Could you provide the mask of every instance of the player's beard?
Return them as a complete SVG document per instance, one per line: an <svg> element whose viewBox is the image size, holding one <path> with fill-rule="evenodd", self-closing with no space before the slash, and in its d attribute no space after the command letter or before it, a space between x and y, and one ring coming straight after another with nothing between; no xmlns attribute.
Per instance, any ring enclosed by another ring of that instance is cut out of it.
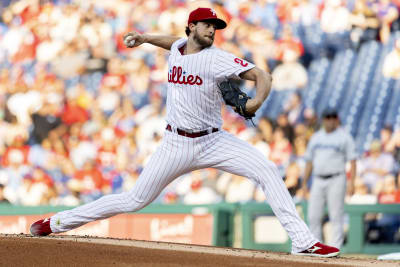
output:
<svg viewBox="0 0 400 267"><path fill-rule="evenodd" d="M212 46L214 40L214 36L211 38L206 38L201 36L197 31L197 28L194 32L193 40L200 45L203 49Z"/></svg>

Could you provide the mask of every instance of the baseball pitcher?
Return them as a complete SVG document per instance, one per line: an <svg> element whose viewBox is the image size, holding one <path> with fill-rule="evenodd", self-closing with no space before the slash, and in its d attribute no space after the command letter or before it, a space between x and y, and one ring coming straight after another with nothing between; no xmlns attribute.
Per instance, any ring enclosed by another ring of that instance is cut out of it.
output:
<svg viewBox="0 0 400 267"><path fill-rule="evenodd" d="M214 168L249 178L261 186L272 209L292 240L292 254L326 257L339 255L339 249L319 243L299 216L293 202L275 165L267 159L255 148L222 129L221 106L223 102L232 106L237 113L246 118L251 118L267 97L271 87L271 75L251 63L213 46L215 32L226 27L226 23L217 17L215 11L209 8L198 8L190 13L186 30L187 38L141 34L134 32L128 33L124 38L125 45L132 48L147 43L170 50L170 55L168 60L167 125L162 142L145 167L133 188L128 192L105 196L95 201L73 209L60 212L51 217L34 223L31 227L31 234L40 236L68 231L92 221L103 219L122 213L138 211L153 201L168 184L181 175L202 168ZM233 77L238 77L256 82L256 96L251 99L227 80Z"/></svg>

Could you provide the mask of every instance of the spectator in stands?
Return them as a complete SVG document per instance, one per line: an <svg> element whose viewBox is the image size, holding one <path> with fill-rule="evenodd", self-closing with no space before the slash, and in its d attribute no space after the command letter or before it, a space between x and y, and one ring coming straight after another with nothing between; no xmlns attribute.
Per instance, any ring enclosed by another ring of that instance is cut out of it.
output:
<svg viewBox="0 0 400 267"><path fill-rule="evenodd" d="M296 138L295 136L293 148L294 148L293 154L291 160L291 161L296 163L300 169L301 176L303 176L304 171L306 163L305 155L307 147L307 141L306 137L302 136L297 136Z"/></svg>
<svg viewBox="0 0 400 267"><path fill-rule="evenodd" d="M396 79L400 79L400 38L395 41L394 49L390 52L390 53L386 55L382 69L383 75L388 78Z"/></svg>
<svg viewBox="0 0 400 267"><path fill-rule="evenodd" d="M272 72L273 80L273 88L277 90L281 90L300 89L304 88L307 83L308 78L306 70L303 65L298 62L299 54L294 50L289 50L284 53L282 60L282 64L278 65Z"/></svg>
<svg viewBox="0 0 400 267"><path fill-rule="evenodd" d="M86 88L84 84L80 83L73 88L68 89L70 90L73 89L73 94L75 98L76 96L76 105L86 110L90 109L92 106L94 102L93 95L89 90L90 89Z"/></svg>
<svg viewBox="0 0 400 267"><path fill-rule="evenodd" d="M392 135L391 139L390 140L387 145L387 150L393 155L394 159L397 163L400 163L400 129L397 129Z"/></svg>
<svg viewBox="0 0 400 267"><path fill-rule="evenodd" d="M292 144L295 136L294 129L292 125L289 120L289 115L287 112L283 112L279 114L276 120L277 127L281 128L284 132L285 138L287 138Z"/></svg>
<svg viewBox="0 0 400 267"><path fill-rule="evenodd" d="M320 125L317 114L314 109L307 107L306 107L304 111L304 114L305 124L307 128L308 129L309 129L307 136L308 138L316 131L320 128Z"/></svg>
<svg viewBox="0 0 400 267"><path fill-rule="evenodd" d="M19 202L17 191L22 185L23 181L23 177L31 171L31 168L26 164L24 164L24 154L19 150L11 150L8 154L7 158L8 166L1 171L3 176L7 177L7 181L5 184L6 186L4 190L4 194L11 203L15 204Z"/></svg>
<svg viewBox="0 0 400 267"><path fill-rule="evenodd" d="M125 66L120 58L114 57L108 61L107 66L107 73L103 76L100 87L109 89L112 91L126 92L128 83Z"/></svg>
<svg viewBox="0 0 400 267"><path fill-rule="evenodd" d="M260 130L264 141L268 143L269 143L272 141L273 131L273 127L271 122L268 118L264 117L261 117L259 120L258 127Z"/></svg>
<svg viewBox="0 0 400 267"><path fill-rule="evenodd" d="M392 138L393 130L393 128L389 125L387 125L383 127L382 128L380 131L380 141L382 145L383 152L386 153L393 153L393 149L391 146L390 142Z"/></svg>
<svg viewBox="0 0 400 267"><path fill-rule="evenodd" d="M5 185L1 184L0 185L0 204L9 204L10 202L4 195L4 191Z"/></svg>
<svg viewBox="0 0 400 267"><path fill-rule="evenodd" d="M245 203L251 201L253 198L255 187L254 183L252 182L248 179L244 177L236 175L231 175L231 179L226 188L225 201L229 203Z"/></svg>
<svg viewBox="0 0 400 267"><path fill-rule="evenodd" d="M191 181L190 187L190 191L185 195L183 199L183 203L188 205L203 204L211 204L219 202L220 198L213 189L203 186L203 180L201 177L201 172L199 171L195 171L191 173L193 174Z"/></svg>
<svg viewBox="0 0 400 267"><path fill-rule="evenodd" d="M106 86L102 86L101 88L100 86L100 92L95 104L99 107L107 118L110 117L120 104L120 94L116 91L111 88Z"/></svg>
<svg viewBox="0 0 400 267"><path fill-rule="evenodd" d="M76 123L83 123L89 120L89 112L85 109L79 105L77 96L72 93L67 96L67 98L66 103L63 109L61 119L64 124L68 126L69 126Z"/></svg>
<svg viewBox="0 0 400 267"><path fill-rule="evenodd" d="M289 24L285 24L283 27L282 34L281 38L277 41L276 55L276 59L279 61L289 60L293 58L294 56L296 60L304 54L304 48L300 40L296 38L293 34L293 32Z"/></svg>
<svg viewBox="0 0 400 267"><path fill-rule="evenodd" d="M187 10L186 10L181 6L175 5L171 5L165 10L160 14L158 21L158 26L159 30L166 33L166 34L177 35L181 35L182 37L182 31L183 31L179 25L185 25L187 18Z"/></svg>
<svg viewBox="0 0 400 267"><path fill-rule="evenodd" d="M104 179L103 175L99 169L96 165L94 161L88 159L83 165L82 169L76 171L73 177L74 182L79 185L79 191L81 195L81 199L84 202L88 202L101 196L105 193L110 192L110 184Z"/></svg>
<svg viewBox="0 0 400 267"><path fill-rule="evenodd" d="M60 52L51 62L51 68L53 73L60 77L64 79L70 79L82 74L85 68L86 61L89 55L87 50L80 50L78 46L79 38L70 43L66 44L64 48Z"/></svg>
<svg viewBox="0 0 400 267"><path fill-rule="evenodd" d="M28 158L29 163L33 164L33 165L42 167L47 169L51 168L54 161L52 150L52 145L49 139L47 138L40 143L32 145L29 151Z"/></svg>
<svg viewBox="0 0 400 267"><path fill-rule="evenodd" d="M376 195L371 193L366 185L360 177L356 177L354 183L354 191L353 195L347 197L346 202L348 204L376 204L377 202L377 197Z"/></svg>
<svg viewBox="0 0 400 267"><path fill-rule="evenodd" d="M381 185L377 186L380 188L378 195L378 202L382 204L387 204L400 203L400 191L397 186L396 184L396 180L395 176L391 175L386 175L383 180L384 181L380 181Z"/></svg>
<svg viewBox="0 0 400 267"><path fill-rule="evenodd" d="M382 215L377 217L376 224L380 229L380 241L384 243L393 243L395 239L396 233L400 226L400 215L394 214L383 213ZM396 181L394 175L388 175L381 181L381 189L378 195L378 202L381 204L395 204L400 203L399 199L400 193L396 185Z"/></svg>
<svg viewBox="0 0 400 267"><path fill-rule="evenodd" d="M294 126L294 132L295 138L300 137L305 138L306 141L308 141L310 136L312 133L312 129L308 129L306 125L302 123L299 123Z"/></svg>
<svg viewBox="0 0 400 267"><path fill-rule="evenodd" d="M25 83L17 85L13 85L16 91L11 94L7 101L7 107L13 115L15 115L17 119L17 122L25 127L29 126L31 120L30 116L31 113L36 111L42 104L42 96L40 92L35 90L29 90L28 86ZM22 73L17 75L23 75Z"/></svg>
<svg viewBox="0 0 400 267"><path fill-rule="evenodd" d="M271 141L270 146L271 150L269 159L275 163L282 172L284 168L288 165L291 156L292 150L292 146L289 141L285 136L284 130L280 127L278 127L274 130L272 142Z"/></svg>
<svg viewBox="0 0 400 267"><path fill-rule="evenodd" d="M308 0L302 0L295 3L298 4L294 6L293 15L293 20L303 26L306 27L312 26L318 23L319 18L320 8L315 2Z"/></svg>
<svg viewBox="0 0 400 267"><path fill-rule="evenodd" d="M28 130L25 125L20 124L18 121L16 116L11 113L7 107L4 107L4 118L0 122L2 125L2 130L0 134L2 138L1 142L4 142L4 145L8 146L12 146L12 144L17 137L19 136L26 140L28 139L28 134L29 136Z"/></svg>
<svg viewBox="0 0 400 267"><path fill-rule="evenodd" d="M49 132L55 129L61 125L61 120L58 113L58 107L51 103L45 101L39 110L31 115L33 125L32 136L36 144L37 143L42 143L43 140L48 137Z"/></svg>
<svg viewBox="0 0 400 267"><path fill-rule="evenodd" d="M212 189L216 192L217 192L217 186L218 180L221 175L222 171L212 168L207 168L209 169L204 169L204 174L203 185Z"/></svg>
<svg viewBox="0 0 400 267"><path fill-rule="evenodd" d="M351 34L351 38L354 45L357 48L363 43L370 40L376 40L378 35L379 28L379 22L375 13L371 9L368 5L366 1L362 0L356 0L354 4L354 8L350 16L350 22L352 26Z"/></svg>
<svg viewBox="0 0 400 267"><path fill-rule="evenodd" d="M100 147L97 151L97 158L96 160L99 167L102 172L109 172L113 170L117 167L117 142L118 140L113 129L109 128L105 128L101 131L101 135L99 144L96 144Z"/></svg>
<svg viewBox="0 0 400 267"><path fill-rule="evenodd" d="M390 29L391 25L399 16L398 10L395 4L390 2L392 1L390 0L379 0L381 1L372 2L372 8L377 15L378 18L380 23L380 30L379 35L380 39L384 44L388 41L390 34Z"/></svg>
<svg viewBox="0 0 400 267"><path fill-rule="evenodd" d="M350 12L344 4L344 1L340 0L327 0L325 4L321 14L321 29L326 33L325 46L326 52L328 57L333 56L337 51L341 49L346 48L346 45L349 41L349 32L351 28L350 19Z"/></svg>
<svg viewBox="0 0 400 267"><path fill-rule="evenodd" d="M321 14L321 27L324 32L331 34L342 33L350 29L350 13L344 4L342 0L327 0L325 4Z"/></svg>
<svg viewBox="0 0 400 267"><path fill-rule="evenodd" d="M165 204L177 204L179 199L178 195L174 192L169 192L165 193L162 203Z"/></svg>
<svg viewBox="0 0 400 267"><path fill-rule="evenodd" d="M107 72L108 58L108 56L105 50L102 45L98 45L94 47L89 47L89 53L85 63L83 72L88 75L92 74L97 73L103 74ZM91 77L89 76L84 76L87 77Z"/></svg>
<svg viewBox="0 0 400 267"><path fill-rule="evenodd" d="M301 183L300 179L301 174L301 170L297 163L292 161L286 169L285 175L284 178L285 184L288 189L288 190L292 197L295 197L301 187Z"/></svg>
<svg viewBox="0 0 400 267"><path fill-rule="evenodd" d="M67 185L67 193L63 194L59 194L57 198L52 200L51 204L57 205L74 206L81 204L81 195L80 197L81 184L77 180L71 179L66 183Z"/></svg>
<svg viewBox="0 0 400 267"><path fill-rule="evenodd" d="M264 0L260 1L256 1L251 7L250 13L248 18L250 22L256 25L259 25L266 28L272 29L276 29L279 25L279 23L276 10L276 5L277 5L276 1L271 1Z"/></svg>
<svg viewBox="0 0 400 267"><path fill-rule="evenodd" d="M148 91L150 87L151 79L143 79L143 77L150 77L151 73L151 69L146 62L144 54L139 54L136 52L132 59L131 59L125 63L125 68L128 73L128 78L134 90L129 90L129 94L131 92L137 97L143 98L148 96Z"/></svg>
<svg viewBox="0 0 400 267"><path fill-rule="evenodd" d="M50 176L44 172L44 170L39 167L35 167L32 171L32 174L27 174L24 178L23 186L19 188L18 193L19 200L19 204L30 206L45 205L49 204L51 198L55 197L56 193L54 190L54 184Z"/></svg>
<svg viewBox="0 0 400 267"><path fill-rule="evenodd" d="M302 102L302 98L300 92L296 91L291 94L288 100L284 105L284 109L287 114L288 112L288 116L289 124L293 126L304 122L303 114L305 108Z"/></svg>
<svg viewBox="0 0 400 267"><path fill-rule="evenodd" d="M250 27L248 34L246 38L242 38L242 46L251 53L251 58L257 66L260 64L260 68L267 71L275 67L277 62L276 55L277 44L274 38L273 32L267 29L258 27ZM250 82L246 81L246 85Z"/></svg>
<svg viewBox="0 0 400 267"><path fill-rule="evenodd" d="M371 192L376 193L375 191L377 190L376 186L379 181L383 181L384 177L389 174L393 172L394 168L394 159L391 154L387 154L382 152L382 147L380 141L375 140L371 143L368 155L361 159L359 172L361 177L363 181L368 187Z"/></svg>
<svg viewBox="0 0 400 267"><path fill-rule="evenodd" d="M75 124L70 127L69 136L67 136L67 141L66 143L69 149L69 157L76 169L80 169L87 160L95 160L97 155L97 148L94 142L90 139L82 135L81 128L82 128L81 124Z"/></svg>
<svg viewBox="0 0 400 267"><path fill-rule="evenodd" d="M28 162L29 156L30 146L25 144L26 140L23 136L17 135L14 139L10 146L6 149L2 159L2 166L7 167L11 165L13 160L12 157L16 157L16 156L18 152L18 160L21 155L22 159L22 163L26 165L27 165L29 161Z"/></svg>
<svg viewBox="0 0 400 267"><path fill-rule="evenodd" d="M268 143L263 140L263 136L261 132L259 131L255 131L252 137L251 137L247 140L255 147L267 158L269 157L270 153L270 148Z"/></svg>

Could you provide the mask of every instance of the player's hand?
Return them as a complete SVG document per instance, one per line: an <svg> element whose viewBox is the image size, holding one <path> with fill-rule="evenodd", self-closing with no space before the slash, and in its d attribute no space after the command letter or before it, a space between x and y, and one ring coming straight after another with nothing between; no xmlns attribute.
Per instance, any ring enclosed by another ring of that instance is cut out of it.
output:
<svg viewBox="0 0 400 267"><path fill-rule="evenodd" d="M309 199L308 198L309 193L308 190L307 186L302 186L298 195L299 198L305 200Z"/></svg>
<svg viewBox="0 0 400 267"><path fill-rule="evenodd" d="M261 102L256 99L249 99L246 103L246 111L251 114L255 114L255 113L261 106L262 102Z"/></svg>
<svg viewBox="0 0 400 267"><path fill-rule="evenodd" d="M347 183L347 194L348 196L352 196L354 193L354 183L350 181Z"/></svg>
<svg viewBox="0 0 400 267"><path fill-rule="evenodd" d="M123 40L124 38L124 43L127 48L131 48L136 47L144 43L145 43L145 37L144 35L134 31L132 32L130 32L124 35Z"/></svg>

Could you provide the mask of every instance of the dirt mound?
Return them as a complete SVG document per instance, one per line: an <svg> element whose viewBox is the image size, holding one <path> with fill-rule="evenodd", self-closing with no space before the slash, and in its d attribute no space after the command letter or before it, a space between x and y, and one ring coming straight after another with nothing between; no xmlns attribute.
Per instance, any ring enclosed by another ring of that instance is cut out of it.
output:
<svg viewBox="0 0 400 267"><path fill-rule="evenodd" d="M400 266L400 262L390 261L381 261L353 258L339 258L325 259L295 256L285 253L276 253L261 251L215 247L131 240L73 236L55 236L38 238L27 235L0 235L0 266L121 266L220 266L294 266L298 267L307 266Z"/></svg>

